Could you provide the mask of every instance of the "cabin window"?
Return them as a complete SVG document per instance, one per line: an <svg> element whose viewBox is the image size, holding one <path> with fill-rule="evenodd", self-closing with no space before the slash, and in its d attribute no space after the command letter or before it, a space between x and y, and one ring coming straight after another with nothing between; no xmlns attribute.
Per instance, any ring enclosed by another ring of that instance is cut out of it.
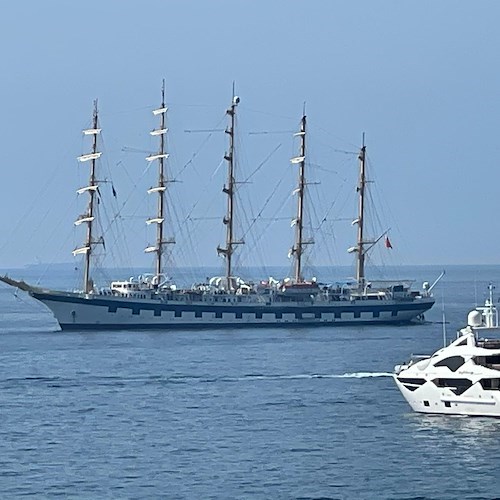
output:
<svg viewBox="0 0 500 500"><path fill-rule="evenodd" d="M438 367L445 366L449 368L450 370L454 372L466 362L462 356L451 356L453 357L446 358L434 364L436 365L433 366Z"/></svg>
<svg viewBox="0 0 500 500"><path fill-rule="evenodd" d="M241 312L237 312L235 315L236 319L242 319L242 314Z"/></svg>
<svg viewBox="0 0 500 500"><path fill-rule="evenodd" d="M217 319L221 319L222 317L222 312L218 311L220 312L216 312L215 316Z"/></svg>
<svg viewBox="0 0 500 500"><path fill-rule="evenodd" d="M175 310L174 317L178 317L176 318L182 317L182 312L179 310Z"/></svg>
<svg viewBox="0 0 500 500"><path fill-rule="evenodd" d="M425 379L418 378L414 378L398 377L399 382L401 382L405 387L407 389L413 392L417 389L422 385L426 383Z"/></svg>
<svg viewBox="0 0 500 500"><path fill-rule="evenodd" d="M373 314L373 318L379 318L380 316L380 312L378 311L374 311Z"/></svg>
<svg viewBox="0 0 500 500"><path fill-rule="evenodd" d="M468 379L442 378L434 379L433 382L437 387L444 388L449 388L454 394L459 395L463 393L472 386L472 382Z"/></svg>
<svg viewBox="0 0 500 500"><path fill-rule="evenodd" d="M423 385L426 381L425 379L419 378L412 378L402 377L398 377L398 380L402 383L406 383L418 385Z"/></svg>
<svg viewBox="0 0 500 500"><path fill-rule="evenodd" d="M447 401L444 403L446 408L447 406L448 408L451 407L451 403L448 401Z"/></svg>
<svg viewBox="0 0 500 500"><path fill-rule="evenodd" d="M202 312L200 311L195 311L195 317L197 318L201 318L202 316Z"/></svg>
<svg viewBox="0 0 500 500"><path fill-rule="evenodd" d="M489 356L478 356L473 358L473 360L476 364L487 367L488 368L496 370L500 370L500 355L493 355Z"/></svg>
<svg viewBox="0 0 500 500"><path fill-rule="evenodd" d="M424 406L429 407L430 405L429 401L424 401L423 404L424 402Z"/></svg>
<svg viewBox="0 0 500 500"><path fill-rule="evenodd" d="M262 314L261 312L257 312L255 315L256 319L262 319Z"/></svg>
<svg viewBox="0 0 500 500"><path fill-rule="evenodd" d="M155 309L154 312L154 316L161 316L161 310L159 309Z"/></svg>
<svg viewBox="0 0 500 500"><path fill-rule="evenodd" d="M275 319L282 319L282 314L281 312L277 312L276 314L275 312Z"/></svg>
<svg viewBox="0 0 500 500"><path fill-rule="evenodd" d="M490 379L482 379L481 378L480 383L484 390L500 390L500 379L498 378L492 378Z"/></svg>

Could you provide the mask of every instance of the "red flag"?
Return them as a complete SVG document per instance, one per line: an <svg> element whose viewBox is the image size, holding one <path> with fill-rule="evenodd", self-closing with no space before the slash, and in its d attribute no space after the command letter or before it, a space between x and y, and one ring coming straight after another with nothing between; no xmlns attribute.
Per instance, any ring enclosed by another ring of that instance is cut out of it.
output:
<svg viewBox="0 0 500 500"><path fill-rule="evenodd" d="M393 248L391 243L388 237L386 235L385 240L385 244L386 248L391 249Z"/></svg>

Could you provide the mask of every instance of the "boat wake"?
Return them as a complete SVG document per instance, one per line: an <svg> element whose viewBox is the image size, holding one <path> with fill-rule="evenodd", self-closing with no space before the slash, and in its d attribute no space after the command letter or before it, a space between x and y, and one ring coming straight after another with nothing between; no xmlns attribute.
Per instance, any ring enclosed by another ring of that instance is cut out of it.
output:
<svg viewBox="0 0 500 500"><path fill-rule="evenodd" d="M310 374L280 375L250 374L239 377L217 377L174 375L170 376L158 375L131 377L116 375L111 376L99 375L80 374L76 377L63 377L31 376L0 379L0 389L5 390L14 389L18 390L20 386L43 385L54 388L79 387L83 385L87 387L94 386L122 386L131 384L138 385L154 385L212 383L235 383L255 381L307 380L315 379L372 378L393 376L389 373L381 372L354 372L356 373L333 374Z"/></svg>
<svg viewBox="0 0 500 500"><path fill-rule="evenodd" d="M308 374L286 375L248 375L238 378L237 381L250 380L286 380L313 379L320 379L324 378L328 379L347 378L355 378L359 379L364 378L391 377L392 373L382 372L352 372L354 373L334 374Z"/></svg>

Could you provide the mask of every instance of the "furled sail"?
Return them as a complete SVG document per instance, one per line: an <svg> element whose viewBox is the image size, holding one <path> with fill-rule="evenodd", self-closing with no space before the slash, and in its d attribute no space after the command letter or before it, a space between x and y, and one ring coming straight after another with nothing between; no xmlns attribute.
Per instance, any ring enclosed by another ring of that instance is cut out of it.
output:
<svg viewBox="0 0 500 500"><path fill-rule="evenodd" d="M305 160L305 156L296 156L298 157L291 158L290 162L293 164L297 164L303 162Z"/></svg>
<svg viewBox="0 0 500 500"><path fill-rule="evenodd" d="M162 154L157 154L151 155L147 157L146 158L147 161L153 161L158 159L165 158L165 159L169 157L169 154L167 153L160 153Z"/></svg>
<svg viewBox="0 0 500 500"><path fill-rule="evenodd" d="M164 107L157 109L153 110L153 115L157 116L157 115L166 113L168 109L168 107Z"/></svg>
<svg viewBox="0 0 500 500"><path fill-rule="evenodd" d="M101 128L93 128L89 129L86 129L82 131L84 135L96 135L100 134L101 130Z"/></svg>
<svg viewBox="0 0 500 500"><path fill-rule="evenodd" d="M161 218L157 217L155 218L151 218L146 220L146 224L158 223L159 224L163 222L164 220L164 218Z"/></svg>
<svg viewBox="0 0 500 500"><path fill-rule="evenodd" d="M93 186L88 186L78 189L77 192L78 194L82 194L88 191L97 191L98 187L98 185L91 185Z"/></svg>
<svg viewBox="0 0 500 500"><path fill-rule="evenodd" d="M95 160L99 158L103 154L100 152L94 152L96 153L91 153L79 156L77 159L81 162L85 162L91 160Z"/></svg>
<svg viewBox="0 0 500 500"><path fill-rule="evenodd" d="M86 254L89 252L90 248L89 246L84 246L86 247L81 247L76 249L72 252L74 256L81 254Z"/></svg>
<svg viewBox="0 0 500 500"><path fill-rule="evenodd" d="M79 225L86 222L92 222L95 218L94 216L90 216L84 215L77 219L74 223L74 225L78 226Z"/></svg>
<svg viewBox="0 0 500 500"><path fill-rule="evenodd" d="M152 136L157 136L166 134L168 130L168 128L163 128L161 129L156 129L151 131L150 134Z"/></svg>
<svg viewBox="0 0 500 500"><path fill-rule="evenodd" d="M158 187L153 187L148 190L147 193L149 194L157 192L162 192L166 191L166 186L156 186Z"/></svg>

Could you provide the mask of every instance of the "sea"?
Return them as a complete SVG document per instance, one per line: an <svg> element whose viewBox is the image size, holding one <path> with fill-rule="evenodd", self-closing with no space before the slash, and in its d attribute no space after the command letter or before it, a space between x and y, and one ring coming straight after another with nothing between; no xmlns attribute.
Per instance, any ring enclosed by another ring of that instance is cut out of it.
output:
<svg viewBox="0 0 500 500"><path fill-rule="evenodd" d="M485 302L490 282L499 286L494 292L495 302L500 295L500 266L445 266L446 275L434 289L436 304L426 315L426 323L403 326L374 326L184 331L59 331L52 315L41 304L5 285L0 285L0 498L31 497L35 498L148 499L491 499L500 497L500 419L420 415L412 412L390 377L395 365L408 360L411 354L430 354L455 337L471 309ZM442 268L435 266L407 267L407 275L416 277L416 285L436 278ZM23 271L22 279L30 280L30 269Z"/></svg>

